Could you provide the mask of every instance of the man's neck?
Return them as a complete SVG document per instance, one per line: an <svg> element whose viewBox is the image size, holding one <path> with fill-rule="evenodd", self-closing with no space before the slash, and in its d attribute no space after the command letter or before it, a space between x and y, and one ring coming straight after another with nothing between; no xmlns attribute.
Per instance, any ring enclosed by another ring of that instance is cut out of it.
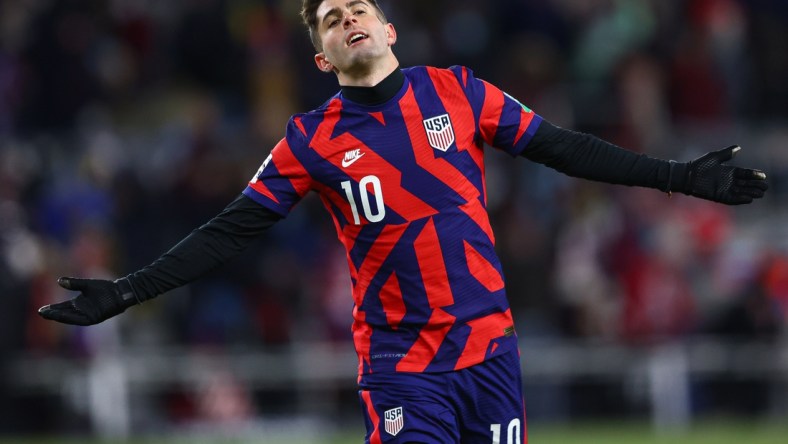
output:
<svg viewBox="0 0 788 444"><path fill-rule="evenodd" d="M397 58L392 55L382 62L378 63L371 67L359 69L355 71L341 72L337 74L338 82L341 87L347 86L356 87L373 87L379 83L400 67Z"/></svg>

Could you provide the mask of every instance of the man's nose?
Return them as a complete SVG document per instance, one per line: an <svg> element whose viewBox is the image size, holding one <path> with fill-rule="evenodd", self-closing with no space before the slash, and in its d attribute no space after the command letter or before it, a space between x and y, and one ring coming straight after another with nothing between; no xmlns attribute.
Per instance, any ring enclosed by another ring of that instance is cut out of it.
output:
<svg viewBox="0 0 788 444"><path fill-rule="evenodd" d="M355 15L351 13L346 13L343 18L343 26L348 27L353 24L357 22Z"/></svg>

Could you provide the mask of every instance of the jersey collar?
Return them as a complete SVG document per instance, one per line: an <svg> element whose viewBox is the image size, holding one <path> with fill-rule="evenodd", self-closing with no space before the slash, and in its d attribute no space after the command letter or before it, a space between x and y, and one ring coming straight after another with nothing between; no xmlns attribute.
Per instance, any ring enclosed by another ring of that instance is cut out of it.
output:
<svg viewBox="0 0 788 444"><path fill-rule="evenodd" d="M358 104L369 106L379 105L393 98L399 91L405 80L405 76L401 70L397 68L390 74L375 86L370 87L348 86L341 86L342 95L346 98Z"/></svg>

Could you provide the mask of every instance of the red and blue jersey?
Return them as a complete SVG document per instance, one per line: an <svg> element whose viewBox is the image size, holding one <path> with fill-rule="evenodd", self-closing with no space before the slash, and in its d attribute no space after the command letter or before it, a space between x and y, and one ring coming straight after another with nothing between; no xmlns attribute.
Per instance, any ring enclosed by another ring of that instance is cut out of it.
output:
<svg viewBox="0 0 788 444"><path fill-rule="evenodd" d="M310 191L316 191L333 219L338 237L346 249L354 302L352 331L361 374L384 372L437 372L464 368L517 348L500 262L494 250L494 237L486 210L484 147L490 145L515 156L523 151L539 125L541 118L493 85L474 77L468 68L415 67L402 70L406 81L391 100L372 107L352 102L339 93L318 109L291 117L286 132L243 193L283 217Z"/></svg>

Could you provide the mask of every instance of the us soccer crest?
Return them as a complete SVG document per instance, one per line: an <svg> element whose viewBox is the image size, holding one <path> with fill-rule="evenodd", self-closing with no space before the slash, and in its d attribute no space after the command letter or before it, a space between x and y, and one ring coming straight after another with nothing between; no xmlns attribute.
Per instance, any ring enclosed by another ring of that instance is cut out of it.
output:
<svg viewBox="0 0 788 444"><path fill-rule="evenodd" d="M384 414L384 427L386 432L393 436L395 436L401 431L404 426L403 408L401 406L385 411Z"/></svg>
<svg viewBox="0 0 788 444"><path fill-rule="evenodd" d="M427 134L429 145L435 149L446 152L455 140L455 135L449 114L444 114L442 115L423 120L423 123Z"/></svg>

